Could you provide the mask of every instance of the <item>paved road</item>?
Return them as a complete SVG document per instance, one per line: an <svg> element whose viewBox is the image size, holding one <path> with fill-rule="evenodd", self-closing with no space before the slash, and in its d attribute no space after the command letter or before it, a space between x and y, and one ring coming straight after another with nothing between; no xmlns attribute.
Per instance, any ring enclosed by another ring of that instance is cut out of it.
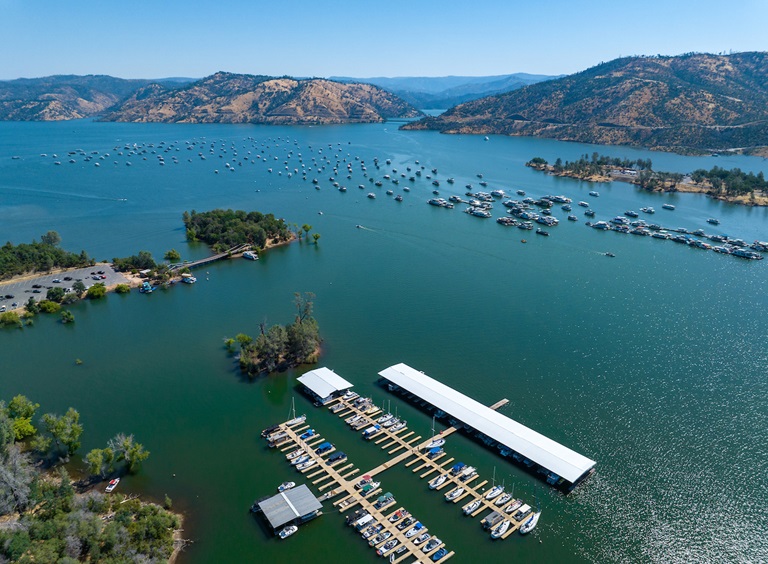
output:
<svg viewBox="0 0 768 564"><path fill-rule="evenodd" d="M38 301L45 299L47 290L53 287L71 288L72 284L79 278L87 288L98 282L103 282L107 286L129 282L122 274L114 271L108 263L99 263L94 266L71 270L66 272L45 275L7 282L0 282L0 309L5 305L7 310L15 309L13 303L19 308L23 307L30 297L34 297ZM97 280L92 276L99 276L98 271L103 271L106 278ZM40 288L34 288L33 285L40 285ZM14 297L6 298L7 294ZM72 280L65 280L66 276ZM53 280L61 280L57 283ZM35 293L36 289L40 293Z"/></svg>

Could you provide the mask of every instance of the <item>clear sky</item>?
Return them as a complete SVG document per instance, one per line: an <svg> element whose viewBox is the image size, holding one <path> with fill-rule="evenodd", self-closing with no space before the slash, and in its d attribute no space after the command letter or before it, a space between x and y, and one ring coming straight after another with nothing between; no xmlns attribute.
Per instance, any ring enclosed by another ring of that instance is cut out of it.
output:
<svg viewBox="0 0 768 564"><path fill-rule="evenodd" d="M617 57L638 54L677 54L694 51L714 52L768 50L768 0L640 0L632 3L625 0L461 0L378 0L234 0L230 1L168 0L0 0L0 79L65 74L108 74L125 78L202 77L219 70L242 73L303 76L409 76L492 75L513 73L562 74L574 72Z"/></svg>

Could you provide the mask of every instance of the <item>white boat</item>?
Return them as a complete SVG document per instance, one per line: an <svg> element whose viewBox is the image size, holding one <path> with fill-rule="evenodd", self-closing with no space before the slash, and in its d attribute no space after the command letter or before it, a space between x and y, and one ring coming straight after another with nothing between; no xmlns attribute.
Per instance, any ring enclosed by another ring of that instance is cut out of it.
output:
<svg viewBox="0 0 768 564"><path fill-rule="evenodd" d="M429 449L443 446L445 444L446 440L443 438L436 438L438 439L434 439L424 447L423 448L428 450Z"/></svg>
<svg viewBox="0 0 768 564"><path fill-rule="evenodd" d="M292 460L305 454L305 453L304 449L298 449L286 455L287 460Z"/></svg>
<svg viewBox="0 0 768 564"><path fill-rule="evenodd" d="M294 481L290 481L286 482L283 482L278 488L278 492L283 492L292 488L296 485Z"/></svg>
<svg viewBox="0 0 768 564"><path fill-rule="evenodd" d="M404 428L407 424L407 422L403 420L401 420L395 424L391 427L390 432L394 432Z"/></svg>
<svg viewBox="0 0 768 564"><path fill-rule="evenodd" d="M302 471L314 465L317 461L315 459L311 459L307 461L300 464L296 466L299 471Z"/></svg>
<svg viewBox="0 0 768 564"><path fill-rule="evenodd" d="M297 532L298 528L298 527L294 525L289 525L291 526L286 527L279 532L279 538L284 539L292 535Z"/></svg>
<svg viewBox="0 0 768 564"><path fill-rule="evenodd" d="M429 553L443 542L437 537L432 537L421 550L425 553Z"/></svg>
<svg viewBox="0 0 768 564"><path fill-rule="evenodd" d="M429 488L431 489L435 489L442 485L447 479L447 475L445 474L441 474L439 475L429 482Z"/></svg>
<svg viewBox="0 0 768 564"><path fill-rule="evenodd" d="M446 501L452 501L457 498L465 492L464 487L460 487L453 490L447 494L445 496Z"/></svg>
<svg viewBox="0 0 768 564"><path fill-rule="evenodd" d="M482 503L481 500L477 499L470 503L464 507L463 512L465 515L469 515L478 509Z"/></svg>
<svg viewBox="0 0 768 564"><path fill-rule="evenodd" d="M541 511L536 511L520 528L520 534L526 534L535 528L538 522L539 518L541 514Z"/></svg>
<svg viewBox="0 0 768 564"><path fill-rule="evenodd" d="M389 413L382 416L377 419L377 423L382 424L383 424L391 420L394 416L390 413Z"/></svg>
<svg viewBox="0 0 768 564"><path fill-rule="evenodd" d="M414 536L419 533L419 532L423 527L420 522L417 522L414 526L405 533L405 538L410 538Z"/></svg>
<svg viewBox="0 0 768 564"><path fill-rule="evenodd" d="M502 506L508 502L512 498L512 494L508 493L504 493L504 494L500 496L496 499L494 503L498 506Z"/></svg>
<svg viewBox="0 0 768 564"><path fill-rule="evenodd" d="M292 426L297 425L301 423L304 423L306 419L306 415L305 414L298 417L296 417L290 420L285 423L286 426Z"/></svg>
<svg viewBox="0 0 768 564"><path fill-rule="evenodd" d="M108 493L112 492L117 486L120 482L120 478L119 477L111 480L110 481L106 487L105 491Z"/></svg>
<svg viewBox="0 0 768 564"><path fill-rule="evenodd" d="M504 512L510 514L522 506L522 500L515 500L508 505L504 508Z"/></svg>
<svg viewBox="0 0 768 564"><path fill-rule="evenodd" d="M259 259L258 254L252 251L245 251L242 256L246 259L250 260L254 260L254 261Z"/></svg>
<svg viewBox="0 0 768 564"><path fill-rule="evenodd" d="M302 464L308 461L310 458L308 455L304 454L295 459L291 460L291 464L295 466Z"/></svg>
<svg viewBox="0 0 768 564"><path fill-rule="evenodd" d="M494 528L491 534L491 538L496 539L500 537L507 532L510 526L511 522L509 519L503 521L498 525Z"/></svg>
<svg viewBox="0 0 768 564"><path fill-rule="evenodd" d="M485 499L490 500L491 500L501 495L504 489L503 486L495 486L484 495Z"/></svg>

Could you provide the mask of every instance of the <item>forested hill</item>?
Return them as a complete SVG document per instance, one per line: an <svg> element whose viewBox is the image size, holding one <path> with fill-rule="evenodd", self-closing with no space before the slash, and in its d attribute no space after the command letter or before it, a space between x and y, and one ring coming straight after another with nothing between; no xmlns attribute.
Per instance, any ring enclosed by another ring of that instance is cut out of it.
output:
<svg viewBox="0 0 768 564"><path fill-rule="evenodd" d="M144 122L211 123L314 124L359 123L379 122L392 118L412 118L422 115L419 111L393 94L371 84L345 84L323 79L295 79L288 77L279 78L220 72L180 88L170 89L158 84L153 84L139 90L124 103L103 117L104 121Z"/></svg>
<svg viewBox="0 0 768 564"><path fill-rule="evenodd" d="M750 148L768 145L768 52L747 52L728 55L690 54L672 57L628 57L601 64L576 74L531 85L514 91L461 104L437 117L429 117L403 127L407 129L433 129L448 133L502 134L539 136L571 141L608 144L625 144L680 151L715 151L733 148Z"/></svg>

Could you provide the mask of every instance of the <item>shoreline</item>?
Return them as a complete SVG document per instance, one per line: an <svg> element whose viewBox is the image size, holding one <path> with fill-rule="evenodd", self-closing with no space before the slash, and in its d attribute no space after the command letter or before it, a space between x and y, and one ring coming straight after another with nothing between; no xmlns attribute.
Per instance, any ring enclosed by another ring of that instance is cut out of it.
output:
<svg viewBox="0 0 768 564"><path fill-rule="evenodd" d="M723 194L711 194L712 186L708 183L697 184L692 182L682 182L675 184L665 182L661 186L652 189L644 188L640 185L635 176L622 175L620 170L612 168L605 174L583 176L571 171L564 170L556 173L553 165L546 165L526 163L527 166L533 169L553 176L570 178L583 181L597 183L611 183L615 181L622 182L633 185L647 192L672 193L690 193L703 194L713 199L725 202L752 207L768 207L768 194L757 190L750 195L730 196Z"/></svg>
<svg viewBox="0 0 768 564"><path fill-rule="evenodd" d="M90 269L108 269L125 280L125 282L116 282L105 286L107 293L113 293L120 284L127 284L132 290L138 288L149 279L137 273L115 271L111 262L98 262L91 266L68 268L56 268L44 273L26 273L0 281L0 292L4 287L12 284L38 282L48 277L69 274L85 268ZM292 243L298 239L297 234L291 233L291 238L285 241L268 240L261 252ZM19 298L18 305L12 308L10 303L6 305L6 312L24 312L28 298ZM181 282L183 276L174 272L173 276L161 284L171 286ZM221 259L228 260L242 258L243 251ZM46 299L41 292L38 303ZM87 299L85 294L76 303Z"/></svg>

